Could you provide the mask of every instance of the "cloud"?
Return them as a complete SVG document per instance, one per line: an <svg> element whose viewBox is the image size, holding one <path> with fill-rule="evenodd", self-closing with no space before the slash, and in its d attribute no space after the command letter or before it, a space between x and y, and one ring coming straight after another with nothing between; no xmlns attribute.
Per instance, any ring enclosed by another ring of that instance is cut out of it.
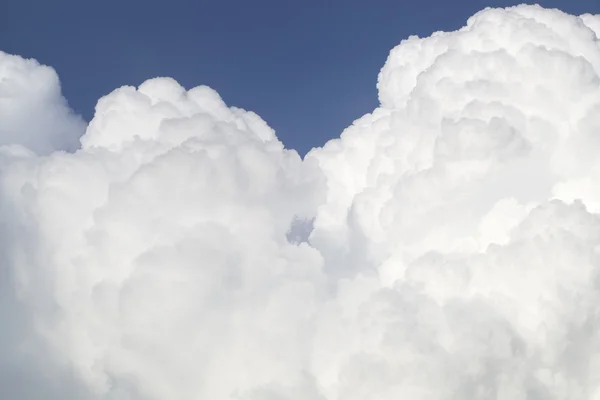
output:
<svg viewBox="0 0 600 400"><path fill-rule="evenodd" d="M47 154L56 150L73 150L77 148L77 141L85 129L85 123L81 118L72 112L60 92L60 86L57 74L52 68L40 65L37 61L8 54L0 51L0 122L0 145L22 145L38 153Z"/></svg>
<svg viewBox="0 0 600 400"><path fill-rule="evenodd" d="M136 87L122 87L101 99L76 151L69 148L65 129L77 120L67 109L53 71L15 56L0 56L0 70L16 76L40 73L37 85L0 85L0 95L24 100L17 113L0 109L29 140L21 140L0 125L0 190L2 249L0 316L7 322L1 336L0 376L15 397L34 400L43 396L30 388L43 388L47 398L109 399L241 399L245 400L428 399L592 399L600 396L598 316L600 257L598 129L600 53L597 16L577 17L535 6L482 10L457 31L407 39L392 51L377 81L381 106L352 124L336 139L300 158L295 151L285 149L266 122L251 112L227 106L216 92L204 86L186 90L170 78L156 78ZM29 126L32 116L50 109L59 117L41 126ZM52 96L32 96L37 90Z"/></svg>

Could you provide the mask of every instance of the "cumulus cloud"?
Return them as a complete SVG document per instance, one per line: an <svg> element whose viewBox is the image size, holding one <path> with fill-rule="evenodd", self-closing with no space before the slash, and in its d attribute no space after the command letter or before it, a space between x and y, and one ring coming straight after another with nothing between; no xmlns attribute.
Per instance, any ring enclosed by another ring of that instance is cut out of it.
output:
<svg viewBox="0 0 600 400"><path fill-rule="evenodd" d="M47 154L56 150L73 150L77 148L78 139L85 130L85 124L83 120L71 111L61 94L59 81L56 73L52 68L40 65L37 61L0 52L0 145L21 145L41 154Z"/></svg>
<svg viewBox="0 0 600 400"><path fill-rule="evenodd" d="M18 100L0 104L0 197L2 229L0 316L4 322L0 342L0 385L10 398L145 399L335 400L342 399L600 399L600 274L600 163L599 16L573 16L535 6L482 10L456 32L438 32L427 38L411 37L392 50L377 80L381 106L358 120L335 139L301 159L295 151L285 149L266 122L252 112L227 106L216 92L204 86L187 90L169 78L152 79L136 87L123 87L102 98L75 151L69 147L80 123L67 108L53 70L15 56L0 56L1 97ZM33 125L31 116L39 113L44 125Z"/></svg>

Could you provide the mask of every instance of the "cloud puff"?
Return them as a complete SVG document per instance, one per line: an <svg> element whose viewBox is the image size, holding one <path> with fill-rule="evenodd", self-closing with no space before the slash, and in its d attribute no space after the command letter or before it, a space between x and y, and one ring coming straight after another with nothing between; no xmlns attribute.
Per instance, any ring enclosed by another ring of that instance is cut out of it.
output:
<svg viewBox="0 0 600 400"><path fill-rule="evenodd" d="M46 154L56 150L73 150L77 148L77 141L85 129L85 124L82 119L71 111L61 94L58 77L52 68L40 65L37 61L0 52L0 145L23 145L36 152Z"/></svg>
<svg viewBox="0 0 600 400"><path fill-rule="evenodd" d="M295 151L284 149L271 128L256 114L227 106L215 91L203 86L187 90L169 78L150 79L139 87L123 87L101 99L77 150L37 155L36 142L19 141L0 127L0 143L21 145L0 147L0 187L3 279L0 301L0 316L9 323L2 337L0 375L19 398L39 398L40 394L25 392L25 377L48 389L48 398L157 399L333 400L338 399L592 399L600 396L600 339L598 333L600 215L598 112L600 101L598 16L577 17L535 6L521 6L505 9L487 9L473 16L460 31L408 38L392 51L379 76L380 107L358 120L335 139L301 159ZM66 110L54 125L29 131L33 138L60 144L71 114ZM8 62L20 77L31 65L16 56L0 57L0 72ZM67 110L57 91L49 100L48 109ZM59 88L54 74L46 74L37 86ZM13 113L11 125L26 128L22 113ZM10 96L28 98L23 84ZM53 393L51 382L63 382Z"/></svg>

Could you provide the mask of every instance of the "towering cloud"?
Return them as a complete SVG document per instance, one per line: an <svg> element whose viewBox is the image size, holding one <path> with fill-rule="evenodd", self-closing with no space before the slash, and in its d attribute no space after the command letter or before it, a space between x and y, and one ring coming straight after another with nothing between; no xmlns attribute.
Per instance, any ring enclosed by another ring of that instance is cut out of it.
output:
<svg viewBox="0 0 600 400"><path fill-rule="evenodd" d="M358 120L335 139L301 159L295 151L284 149L271 128L254 113L227 106L215 91L203 86L187 90L167 77L147 81L138 88L123 87L101 99L76 151L69 146L80 125L61 98L54 71L14 56L0 55L0 99L0 124L1 288L0 383L5 396L22 399L61 398L125 400L202 399L286 400L441 399L600 399L600 168L600 41L600 16L577 17L532 5L505 9L487 9L473 16L460 31L406 39L392 51L377 80L381 106Z"/></svg>

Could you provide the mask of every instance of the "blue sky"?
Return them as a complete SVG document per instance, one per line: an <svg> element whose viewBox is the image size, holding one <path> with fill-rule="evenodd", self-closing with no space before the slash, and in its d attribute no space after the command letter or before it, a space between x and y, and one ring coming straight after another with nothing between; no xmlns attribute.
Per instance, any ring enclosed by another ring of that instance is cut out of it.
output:
<svg viewBox="0 0 600 400"><path fill-rule="evenodd" d="M188 89L203 83L219 91L227 103L257 112L276 130L279 137L288 147L296 149L302 154L336 136L354 120L377 106L376 79L390 49L411 34L426 36L437 30L453 30L462 26L470 15L487 6L506 6L522 3L518 1L446 0L424 0L408 2L396 0L306 0L295 2L278 0L236 1L131 0L92 2L76 0L51 1L5 0L0 15L0 50L34 58L55 68L61 77L64 93L73 108L89 121L97 99L122 85L138 85L146 79L158 76L172 76ZM537 2L546 7L557 7L573 14L600 13L600 0L550 0Z"/></svg>

